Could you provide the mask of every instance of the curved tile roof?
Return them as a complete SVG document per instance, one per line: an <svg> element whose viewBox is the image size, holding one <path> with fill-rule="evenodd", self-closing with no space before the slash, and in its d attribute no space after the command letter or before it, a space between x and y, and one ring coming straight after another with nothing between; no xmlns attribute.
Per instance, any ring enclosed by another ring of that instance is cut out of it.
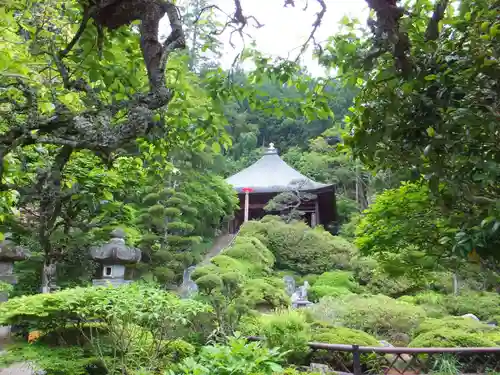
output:
<svg viewBox="0 0 500 375"><path fill-rule="evenodd" d="M325 184L316 182L298 172L281 159L272 142L264 155L255 163L230 177L226 179L226 182L233 186L238 193L242 193L244 188L251 188L253 193L268 193L281 192L294 190L298 184L301 191L306 191L315 190L332 186L331 184Z"/></svg>

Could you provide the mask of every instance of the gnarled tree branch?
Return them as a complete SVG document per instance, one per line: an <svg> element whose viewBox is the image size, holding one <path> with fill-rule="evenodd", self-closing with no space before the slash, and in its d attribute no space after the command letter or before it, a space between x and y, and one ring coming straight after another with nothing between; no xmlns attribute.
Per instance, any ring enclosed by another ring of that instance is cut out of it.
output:
<svg viewBox="0 0 500 375"><path fill-rule="evenodd" d="M439 36L439 22L444 18L445 12L449 2L449 0L440 0L435 4L435 8L433 13L428 23L427 28L425 33L425 37L426 41L436 40Z"/></svg>

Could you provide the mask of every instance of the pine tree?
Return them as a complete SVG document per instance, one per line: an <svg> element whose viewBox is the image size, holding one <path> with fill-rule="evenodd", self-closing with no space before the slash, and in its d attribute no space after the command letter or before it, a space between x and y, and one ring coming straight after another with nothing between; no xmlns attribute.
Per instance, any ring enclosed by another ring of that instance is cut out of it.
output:
<svg viewBox="0 0 500 375"><path fill-rule="evenodd" d="M194 227L192 223L197 212L194 208L189 205L189 199L187 195L170 188L165 188L157 192L152 192L144 196L137 225L145 232L140 242L140 247L143 252L145 264L142 271L151 276L157 281L167 286L180 281L182 277L182 273L185 268L193 264L194 259L190 251L193 245L199 242L200 238L193 235Z"/></svg>

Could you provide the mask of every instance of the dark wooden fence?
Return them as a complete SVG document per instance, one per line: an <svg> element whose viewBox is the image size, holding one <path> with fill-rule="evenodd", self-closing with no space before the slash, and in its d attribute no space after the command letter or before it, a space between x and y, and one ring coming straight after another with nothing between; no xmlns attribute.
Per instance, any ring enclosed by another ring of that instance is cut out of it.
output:
<svg viewBox="0 0 500 375"><path fill-rule="evenodd" d="M451 373L455 370L462 374L477 374L500 375L500 347L476 348L416 348L394 347L369 347L354 345L345 345L310 342L309 346L310 350L305 361L295 365L319 368L321 364L326 366L322 368L323 372L327 366L333 372L358 375L373 374L402 375L444 373ZM263 341L262 337L247 337L251 341Z"/></svg>

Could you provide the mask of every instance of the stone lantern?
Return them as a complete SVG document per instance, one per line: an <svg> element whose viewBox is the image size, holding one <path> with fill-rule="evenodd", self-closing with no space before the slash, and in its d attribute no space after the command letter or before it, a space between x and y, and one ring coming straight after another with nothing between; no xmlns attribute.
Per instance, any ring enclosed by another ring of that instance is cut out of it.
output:
<svg viewBox="0 0 500 375"><path fill-rule="evenodd" d="M132 280L125 280L125 265L138 263L141 258L141 252L139 249L127 246L125 242L125 231L117 229L111 233L112 239L108 242L101 246L91 247L90 252L92 259L101 265L102 273L102 278L93 280L93 286L104 286L109 283L114 286L130 283Z"/></svg>
<svg viewBox="0 0 500 375"><path fill-rule="evenodd" d="M11 285L17 282L14 272L14 262L28 259L31 255L29 251L21 247L14 244L11 239L11 234L7 233L4 240L0 242L0 281ZM0 327L0 340L8 336L10 332L10 327ZM8 293L0 291L0 302L5 302L8 298Z"/></svg>
<svg viewBox="0 0 500 375"><path fill-rule="evenodd" d="M0 281L6 283L11 284L15 284L17 280L14 274L14 262L28 259L31 255L29 251L19 246L17 246L12 242L10 233L6 233L4 240L0 242ZM2 301L2 294L0 291L0 302ZM3 296L3 299L6 300L6 296Z"/></svg>

